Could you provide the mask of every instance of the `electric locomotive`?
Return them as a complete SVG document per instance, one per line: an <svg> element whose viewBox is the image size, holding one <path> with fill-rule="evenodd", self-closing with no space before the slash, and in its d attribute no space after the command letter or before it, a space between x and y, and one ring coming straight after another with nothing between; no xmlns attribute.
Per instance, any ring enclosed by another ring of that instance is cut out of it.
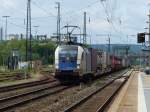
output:
<svg viewBox="0 0 150 112"><path fill-rule="evenodd" d="M85 47L83 47L79 45L60 45L56 48L55 55L55 77L59 79L64 79L62 80L67 79L67 80L70 79L81 79L82 75L87 73L90 74L91 72L91 54L87 48Z"/></svg>

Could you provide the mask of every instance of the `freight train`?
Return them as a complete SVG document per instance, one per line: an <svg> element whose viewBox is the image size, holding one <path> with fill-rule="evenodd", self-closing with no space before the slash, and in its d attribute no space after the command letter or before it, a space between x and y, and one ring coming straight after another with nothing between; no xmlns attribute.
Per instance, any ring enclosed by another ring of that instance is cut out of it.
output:
<svg viewBox="0 0 150 112"><path fill-rule="evenodd" d="M92 48L88 48L81 45L60 45L56 48L55 53L55 77L60 80L66 80L70 79L77 80L82 80L82 79L86 80L91 79L97 76L114 71L124 68L128 66L128 64L125 58L123 59L117 57L113 55L111 55L107 52L98 51L98 50Z"/></svg>

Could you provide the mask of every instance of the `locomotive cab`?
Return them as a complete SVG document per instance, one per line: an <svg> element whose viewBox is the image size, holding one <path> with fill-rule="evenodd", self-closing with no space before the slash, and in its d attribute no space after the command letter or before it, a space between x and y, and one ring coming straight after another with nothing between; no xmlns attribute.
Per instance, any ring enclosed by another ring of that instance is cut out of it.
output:
<svg viewBox="0 0 150 112"><path fill-rule="evenodd" d="M81 79L82 75L87 72L91 71L91 62L90 58L91 60L90 54L87 48L84 48L78 45L61 45L57 47L55 53L55 77L59 79L67 79L67 80L72 78L75 79L73 78Z"/></svg>

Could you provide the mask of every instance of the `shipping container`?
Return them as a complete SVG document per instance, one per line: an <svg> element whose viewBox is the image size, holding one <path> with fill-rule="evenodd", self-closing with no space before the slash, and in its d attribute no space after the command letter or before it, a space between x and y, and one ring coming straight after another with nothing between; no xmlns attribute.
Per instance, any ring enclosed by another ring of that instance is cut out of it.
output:
<svg viewBox="0 0 150 112"><path fill-rule="evenodd" d="M91 56L91 70L95 72L97 68L98 63L96 62L98 62L97 59L98 54L96 49L90 48Z"/></svg>
<svg viewBox="0 0 150 112"><path fill-rule="evenodd" d="M111 55L111 66L113 70L119 70L122 66L122 59L119 58L115 56Z"/></svg>
<svg viewBox="0 0 150 112"><path fill-rule="evenodd" d="M101 58L103 68L106 68L110 66L111 64L110 56L109 53L105 52L103 52L102 55L102 60Z"/></svg>

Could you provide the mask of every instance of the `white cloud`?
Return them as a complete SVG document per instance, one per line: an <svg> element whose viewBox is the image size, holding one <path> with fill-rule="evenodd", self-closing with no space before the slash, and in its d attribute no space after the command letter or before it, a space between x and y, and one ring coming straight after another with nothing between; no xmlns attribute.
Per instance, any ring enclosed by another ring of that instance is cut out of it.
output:
<svg viewBox="0 0 150 112"><path fill-rule="evenodd" d="M16 0L1 0L2 5L6 7L9 7L10 5L10 7L14 6L16 2L14 1Z"/></svg>

